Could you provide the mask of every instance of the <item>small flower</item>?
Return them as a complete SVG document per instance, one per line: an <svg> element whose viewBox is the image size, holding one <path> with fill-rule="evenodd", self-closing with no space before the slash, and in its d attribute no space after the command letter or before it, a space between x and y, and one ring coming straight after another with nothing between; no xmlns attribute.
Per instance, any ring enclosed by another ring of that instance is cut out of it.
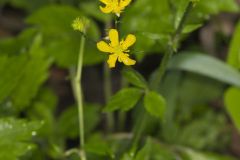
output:
<svg viewBox="0 0 240 160"><path fill-rule="evenodd" d="M101 11L104 13L111 13L111 12L116 14L119 18L121 11L122 13L122 9L123 11L127 5L128 6L132 0L101 0L99 1L105 4L105 7L100 6Z"/></svg>
<svg viewBox="0 0 240 160"><path fill-rule="evenodd" d="M88 27L89 23L89 20L85 18L79 18L79 17L75 19L72 24L73 29L84 33Z"/></svg>
<svg viewBox="0 0 240 160"><path fill-rule="evenodd" d="M126 65L133 65L137 62L136 61L129 58L129 54L126 53L131 52L127 49L136 42L136 38L134 35L130 34L127 36L125 40L121 40L119 43L119 35L117 30L115 29L111 29L109 32L109 36L110 42L109 44L105 43L107 42L101 41L97 43L97 47L100 51L110 53L109 58L107 62L110 68L111 68L115 67L116 61L122 62Z"/></svg>

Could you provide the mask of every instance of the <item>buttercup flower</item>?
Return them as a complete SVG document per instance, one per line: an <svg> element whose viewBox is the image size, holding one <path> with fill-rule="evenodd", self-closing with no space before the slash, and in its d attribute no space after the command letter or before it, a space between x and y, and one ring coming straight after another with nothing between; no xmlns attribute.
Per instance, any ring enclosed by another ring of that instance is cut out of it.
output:
<svg viewBox="0 0 240 160"><path fill-rule="evenodd" d="M110 68L111 68L115 67L116 61L122 62L126 65L133 65L137 62L136 61L129 58L129 54L126 53L131 52L127 49L136 42L136 38L134 35L130 34L127 36L125 40L121 40L119 43L119 35L117 30L115 29L111 29L109 32L109 36L110 42L109 44L105 43L107 42L101 41L97 43L97 47L100 51L110 53L109 58L107 62Z"/></svg>
<svg viewBox="0 0 240 160"><path fill-rule="evenodd" d="M104 13L112 13L110 12L117 14L115 15L120 16L120 12L121 14L122 10L126 9L124 8L129 5L132 0L101 0L99 1L105 4L105 7L100 6L101 11Z"/></svg>

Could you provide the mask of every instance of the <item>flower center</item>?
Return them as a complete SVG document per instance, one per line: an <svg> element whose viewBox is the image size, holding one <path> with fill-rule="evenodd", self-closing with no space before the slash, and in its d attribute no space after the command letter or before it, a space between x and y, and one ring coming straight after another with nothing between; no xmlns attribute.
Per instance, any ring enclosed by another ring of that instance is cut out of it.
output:
<svg viewBox="0 0 240 160"><path fill-rule="evenodd" d="M115 53L120 54L124 51L121 46L122 45L116 45L118 46L114 47Z"/></svg>

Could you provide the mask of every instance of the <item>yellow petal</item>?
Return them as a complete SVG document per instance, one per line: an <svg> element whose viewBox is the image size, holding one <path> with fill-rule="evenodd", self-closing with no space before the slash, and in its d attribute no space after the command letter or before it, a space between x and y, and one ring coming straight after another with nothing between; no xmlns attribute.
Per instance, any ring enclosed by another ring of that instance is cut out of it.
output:
<svg viewBox="0 0 240 160"><path fill-rule="evenodd" d="M137 62L134 60L129 58L129 55L124 53L121 53L118 58L119 61L124 63L125 65L130 66L128 65L133 65Z"/></svg>
<svg viewBox="0 0 240 160"><path fill-rule="evenodd" d="M115 29L111 29L109 32L109 38L111 42L111 46L114 47L118 45L119 45L119 38L118 31Z"/></svg>
<svg viewBox="0 0 240 160"><path fill-rule="evenodd" d="M112 0L112 4L115 6L118 6L119 4L119 0Z"/></svg>
<svg viewBox="0 0 240 160"><path fill-rule="evenodd" d="M120 0L120 5L119 6L123 9L130 4L132 0Z"/></svg>
<svg viewBox="0 0 240 160"><path fill-rule="evenodd" d="M136 42L136 38L135 35L129 34L126 38L121 44L121 45L124 51L125 50L126 50Z"/></svg>
<svg viewBox="0 0 240 160"><path fill-rule="evenodd" d="M115 67L115 66L118 56L117 54L112 54L111 56L110 54L108 61L107 62L109 66L109 68L111 68Z"/></svg>
<svg viewBox="0 0 240 160"><path fill-rule="evenodd" d="M109 0L101 0L99 1L107 5L108 4L109 4L113 1Z"/></svg>
<svg viewBox="0 0 240 160"><path fill-rule="evenodd" d="M115 7L113 11L113 13L115 13L119 18L121 13L122 8L118 6L119 7Z"/></svg>
<svg viewBox="0 0 240 160"><path fill-rule="evenodd" d="M97 43L97 47L100 51L104 52L113 53L113 48L109 46L106 42L102 41L101 41Z"/></svg>
<svg viewBox="0 0 240 160"><path fill-rule="evenodd" d="M104 13L110 13L114 10L113 9L112 5L107 5L104 7L100 6L100 10Z"/></svg>

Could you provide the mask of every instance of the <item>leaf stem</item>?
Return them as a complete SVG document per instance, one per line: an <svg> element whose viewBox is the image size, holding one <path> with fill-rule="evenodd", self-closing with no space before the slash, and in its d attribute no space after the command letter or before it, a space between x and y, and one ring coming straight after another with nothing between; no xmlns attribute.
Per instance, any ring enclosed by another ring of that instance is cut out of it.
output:
<svg viewBox="0 0 240 160"><path fill-rule="evenodd" d="M76 74L74 78L74 82L73 84L75 97L77 102L78 108L78 116L79 124L80 142L79 140L81 150L80 154L81 158L81 160L86 160L86 156L84 148L85 143L84 134L84 120L83 105L83 101L82 97L83 97L82 93L81 80L82 75L83 59L85 44L85 37L83 36L81 36L80 48L79 53L77 69Z"/></svg>

